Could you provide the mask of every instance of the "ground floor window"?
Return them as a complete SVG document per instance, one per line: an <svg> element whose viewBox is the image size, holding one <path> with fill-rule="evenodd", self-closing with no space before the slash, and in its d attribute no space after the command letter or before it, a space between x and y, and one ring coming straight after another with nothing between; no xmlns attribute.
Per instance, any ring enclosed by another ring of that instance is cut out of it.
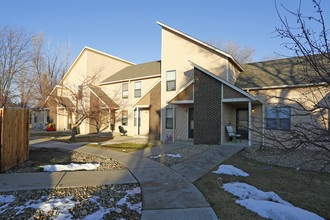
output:
<svg viewBox="0 0 330 220"><path fill-rule="evenodd" d="M122 113L122 126L128 126L128 111L127 110L123 110Z"/></svg>
<svg viewBox="0 0 330 220"><path fill-rule="evenodd" d="M173 129L174 119L174 113L173 115L174 111L173 108L166 108L166 129Z"/></svg>
<svg viewBox="0 0 330 220"><path fill-rule="evenodd" d="M291 108L289 107L267 107L266 110L266 129L271 130L290 130L291 126Z"/></svg>

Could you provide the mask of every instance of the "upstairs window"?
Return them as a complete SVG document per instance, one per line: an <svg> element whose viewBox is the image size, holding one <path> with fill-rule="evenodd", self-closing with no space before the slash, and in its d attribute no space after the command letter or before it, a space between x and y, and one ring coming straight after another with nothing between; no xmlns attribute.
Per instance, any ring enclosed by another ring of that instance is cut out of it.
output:
<svg viewBox="0 0 330 220"><path fill-rule="evenodd" d="M81 100L83 95L82 86L83 85L78 85L78 99Z"/></svg>
<svg viewBox="0 0 330 220"><path fill-rule="evenodd" d="M139 82L135 82L134 87L134 97L137 98L141 97L141 81L137 81Z"/></svg>
<svg viewBox="0 0 330 220"><path fill-rule="evenodd" d="M266 110L266 129L271 130L290 130L291 126L291 108L289 107L267 107Z"/></svg>
<svg viewBox="0 0 330 220"><path fill-rule="evenodd" d="M167 71L166 78L166 85L167 91L175 91L176 89L176 71L174 70L170 70L172 71Z"/></svg>
<svg viewBox="0 0 330 220"><path fill-rule="evenodd" d="M127 110L123 110L122 113L122 126L128 126L128 111Z"/></svg>
<svg viewBox="0 0 330 220"><path fill-rule="evenodd" d="M128 98L128 83L123 83L122 86L122 98L125 98L123 99Z"/></svg>

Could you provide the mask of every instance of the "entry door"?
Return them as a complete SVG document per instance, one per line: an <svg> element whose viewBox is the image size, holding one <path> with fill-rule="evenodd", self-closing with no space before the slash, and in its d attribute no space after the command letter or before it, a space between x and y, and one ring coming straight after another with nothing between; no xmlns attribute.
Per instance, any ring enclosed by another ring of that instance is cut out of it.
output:
<svg viewBox="0 0 330 220"><path fill-rule="evenodd" d="M237 109L236 112L236 133L241 135L242 140L243 139L247 139L248 137L248 109L246 108L242 108L244 109Z"/></svg>
<svg viewBox="0 0 330 220"><path fill-rule="evenodd" d="M189 108L188 115L188 138L194 138L194 108Z"/></svg>

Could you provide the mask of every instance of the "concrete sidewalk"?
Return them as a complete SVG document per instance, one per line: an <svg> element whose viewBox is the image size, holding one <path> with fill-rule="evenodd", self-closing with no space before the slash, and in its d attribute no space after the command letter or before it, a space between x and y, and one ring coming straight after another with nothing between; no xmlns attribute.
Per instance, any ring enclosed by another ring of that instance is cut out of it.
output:
<svg viewBox="0 0 330 220"><path fill-rule="evenodd" d="M0 191L13 191L22 190L43 189L60 187L69 187L92 186L96 186L114 184L137 183L137 181L128 170L115 170L113 171L84 171L62 172L56 172L48 173L50 172L28 173L4 174L0 174Z"/></svg>
<svg viewBox="0 0 330 220"><path fill-rule="evenodd" d="M185 147L191 146L193 142L177 142L146 149L129 153L125 153L106 149L82 146L82 143L72 144L68 144L56 142L46 142L42 143L34 144L30 147L53 147L79 151L113 159L127 167L130 171L120 171L123 173L118 173L119 178L114 178L115 181L111 180L115 175L103 176L99 179L92 176L86 176L88 173L70 172L66 172L66 174L55 173L51 174L45 174L46 183L35 180L36 184L41 186L46 185L51 185L49 181L51 178L54 187L66 187L71 186L107 184L137 182L132 176L133 175L140 184L143 198L142 219L203 219L218 219L215 213L200 191L194 186L193 182L217 165L244 148L243 146L239 146L219 145L201 154L195 156L179 164L169 167L144 157L154 154L159 154ZM39 178L31 176L32 180ZM29 176L22 177L22 181ZM18 183L17 187L22 187ZM88 171L92 173L97 171Z"/></svg>

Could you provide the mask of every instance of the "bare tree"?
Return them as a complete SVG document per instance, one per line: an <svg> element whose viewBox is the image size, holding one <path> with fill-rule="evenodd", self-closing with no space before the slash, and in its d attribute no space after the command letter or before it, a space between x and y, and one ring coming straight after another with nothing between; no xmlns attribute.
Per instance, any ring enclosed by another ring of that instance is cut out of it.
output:
<svg viewBox="0 0 330 220"><path fill-rule="evenodd" d="M27 72L28 64L30 56L30 44L31 34L22 29L18 29L13 27L5 26L0 29L0 107L7 106L13 102L12 98L13 98L19 94L15 94L15 86L14 77L22 72Z"/></svg>
<svg viewBox="0 0 330 220"><path fill-rule="evenodd" d="M283 5L276 8L282 25L276 28L277 35L286 41L283 45L290 50L294 52L297 58L291 59L296 61L295 65L299 66L299 77L307 86L294 89L295 95L289 95L291 89L285 89L274 91L272 95L269 94L264 97L266 102L271 103L278 103L278 106L265 112L271 116L266 120L265 127L271 128L265 131L266 145L278 147L287 150L284 152L295 152L308 149L312 152L308 160L303 161L302 163L317 162L317 166L321 164L320 170L328 170L330 162L330 136L329 127L330 105L330 60L328 32L321 7L320 1L313 0L314 14L310 15L303 14L301 10L301 2L296 12L289 10ZM276 121L270 118L273 113L281 116L282 119ZM280 126L280 131L272 130L272 126ZM288 121L290 117L294 117L296 121L292 122ZM261 133L261 128L257 132Z"/></svg>
<svg viewBox="0 0 330 220"><path fill-rule="evenodd" d="M92 121L97 123L97 128L100 129L102 124L102 119L98 118L104 116L104 106L99 99L91 99L91 89L96 87L95 84L98 78L98 73L97 73L89 77L85 77L75 83L69 82L64 82L60 85L57 86L56 91L50 96L48 105L49 105L53 108L59 107L63 108L63 111L57 112L57 115L62 115L68 118L70 122L72 127L72 131L70 140L74 141L77 133L77 130L82 123L88 119Z"/></svg>
<svg viewBox="0 0 330 220"><path fill-rule="evenodd" d="M60 81L69 68L70 60L70 45L69 43L61 45L56 44L55 48L51 40L49 40L48 44L47 49L45 49L45 45L43 33L40 31L39 35L35 35L32 40L33 44L33 53L32 57L33 71L37 76L36 89L36 94L35 98L39 103L43 103L47 97L53 89Z"/></svg>
<svg viewBox="0 0 330 220"><path fill-rule="evenodd" d="M213 46L218 48L233 56L237 62L238 61L240 63L247 63L252 62L254 61L253 57L255 52L255 50L248 46L246 46L242 48L236 43L231 40L227 40L225 43L221 38L219 41L215 41L212 39L210 39L208 43Z"/></svg>

